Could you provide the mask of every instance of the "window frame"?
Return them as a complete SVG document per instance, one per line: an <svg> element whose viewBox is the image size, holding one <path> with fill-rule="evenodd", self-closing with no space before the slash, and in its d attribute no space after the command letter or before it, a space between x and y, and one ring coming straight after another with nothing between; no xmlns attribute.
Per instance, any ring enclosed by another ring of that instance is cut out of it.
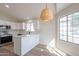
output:
<svg viewBox="0 0 79 59"><path fill-rule="evenodd" d="M34 24L32 20L28 20L27 24L26 25L26 31L34 32L35 31Z"/></svg>
<svg viewBox="0 0 79 59"><path fill-rule="evenodd" d="M76 12L72 13L68 15L66 15L64 16L59 18L59 25L58 29L59 27L58 33L59 31L59 40L66 41L61 39L60 38L60 19L64 18L63 17L67 17L67 41L66 42L74 43L74 44L78 44L79 46L79 43L75 43L75 41L73 41L74 40L76 39L73 39L74 35L73 37L73 16L75 13L79 13L79 11ZM68 29L69 31L68 27L69 29L68 24L68 19L69 21L68 16L71 15L72 15L72 36L72 42L69 41L68 34Z"/></svg>

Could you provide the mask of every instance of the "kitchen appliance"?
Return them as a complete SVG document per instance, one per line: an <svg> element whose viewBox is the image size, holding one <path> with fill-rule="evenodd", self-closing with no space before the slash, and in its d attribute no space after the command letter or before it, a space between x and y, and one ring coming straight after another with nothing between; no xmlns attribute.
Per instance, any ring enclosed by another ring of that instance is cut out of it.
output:
<svg viewBox="0 0 79 59"><path fill-rule="evenodd" d="M12 35L8 33L10 32L8 30L12 29L11 28L11 26L7 25L0 25L0 45L4 43L11 42L12 42Z"/></svg>
<svg viewBox="0 0 79 59"><path fill-rule="evenodd" d="M1 30L5 29L3 30L7 29L5 30L11 29L11 26L9 25L0 25L0 30Z"/></svg>

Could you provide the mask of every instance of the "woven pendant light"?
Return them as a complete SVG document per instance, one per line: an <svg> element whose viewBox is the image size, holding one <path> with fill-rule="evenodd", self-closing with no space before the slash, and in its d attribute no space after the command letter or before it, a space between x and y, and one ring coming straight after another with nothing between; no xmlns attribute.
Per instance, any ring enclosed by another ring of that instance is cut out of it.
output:
<svg viewBox="0 0 79 59"><path fill-rule="evenodd" d="M40 17L41 20L48 21L54 18L53 17L53 16L51 11L47 8L47 3L45 7L42 11Z"/></svg>

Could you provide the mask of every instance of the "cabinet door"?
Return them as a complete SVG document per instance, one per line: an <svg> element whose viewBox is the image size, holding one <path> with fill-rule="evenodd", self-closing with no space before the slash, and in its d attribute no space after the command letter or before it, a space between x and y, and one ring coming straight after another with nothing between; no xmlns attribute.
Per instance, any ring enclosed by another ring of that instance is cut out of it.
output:
<svg viewBox="0 0 79 59"><path fill-rule="evenodd" d="M33 45L37 45L39 42L39 35L31 35L30 38L30 43Z"/></svg>
<svg viewBox="0 0 79 59"><path fill-rule="evenodd" d="M11 25L12 29L18 30L22 29L22 24L20 23L12 23Z"/></svg>
<svg viewBox="0 0 79 59"><path fill-rule="evenodd" d="M7 37L2 37L1 39L1 43L13 42L12 41L12 36L5 36Z"/></svg>
<svg viewBox="0 0 79 59"><path fill-rule="evenodd" d="M15 41L14 39L14 51L17 55L21 55L21 47L22 49L21 44L21 37L14 37Z"/></svg>
<svg viewBox="0 0 79 59"><path fill-rule="evenodd" d="M26 54L28 52L37 45L39 44L39 40L38 35L33 35L35 36L31 35L29 35L27 36L22 38L22 43L21 41L22 50L21 48L22 52L21 51L22 55Z"/></svg>
<svg viewBox="0 0 79 59"><path fill-rule="evenodd" d="M28 37L22 37L21 42L22 40L21 45L21 55L23 55L27 53L29 50L30 52L31 47L30 38L30 36L26 36Z"/></svg>

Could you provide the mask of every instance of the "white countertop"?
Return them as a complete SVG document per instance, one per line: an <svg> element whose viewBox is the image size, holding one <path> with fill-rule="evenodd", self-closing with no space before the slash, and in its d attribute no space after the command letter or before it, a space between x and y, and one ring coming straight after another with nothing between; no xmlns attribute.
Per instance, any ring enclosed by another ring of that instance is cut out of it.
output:
<svg viewBox="0 0 79 59"><path fill-rule="evenodd" d="M15 35L12 37L26 37L36 35L40 35L38 34L27 34L25 35Z"/></svg>

